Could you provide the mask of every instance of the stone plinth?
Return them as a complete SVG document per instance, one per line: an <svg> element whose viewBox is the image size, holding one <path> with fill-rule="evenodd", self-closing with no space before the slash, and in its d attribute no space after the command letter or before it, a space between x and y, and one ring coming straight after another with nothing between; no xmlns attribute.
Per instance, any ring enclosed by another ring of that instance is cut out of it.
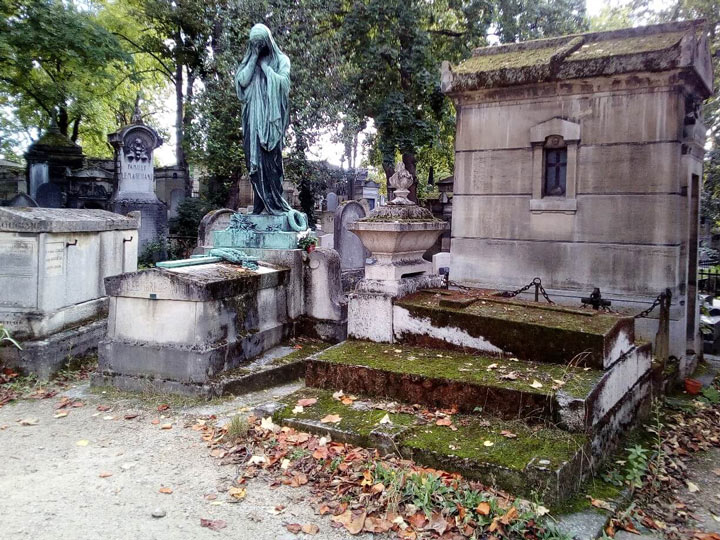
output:
<svg viewBox="0 0 720 540"><path fill-rule="evenodd" d="M288 213L281 215L257 214L248 215L237 213L230 218L228 229L213 231L213 248L238 248L279 249L288 250L297 248L298 232L307 230L307 218L300 212L292 211L292 215Z"/></svg>
<svg viewBox="0 0 720 540"><path fill-rule="evenodd" d="M423 258L423 254L447 227L447 223L433 218L429 211L411 203L402 194L408 192L403 189L411 180L402 166L390 181L400 196L388 205L376 209L368 216L349 225L348 229L358 236L375 260L374 264L365 264L365 277L355 285L355 291L349 297L348 333L351 337L389 343L394 341L394 301L421 288L443 286L444 279L432 273L432 264ZM402 185L398 185L397 177L401 176Z"/></svg>
<svg viewBox="0 0 720 540"><path fill-rule="evenodd" d="M81 354L96 345L104 331L104 319L108 307L103 278L136 269L138 241L137 220L102 210L27 208L0 208L0 302L0 320L23 345L23 351L7 347L0 348L0 361L46 377L60 367L68 354Z"/></svg>
<svg viewBox="0 0 720 540"><path fill-rule="evenodd" d="M100 344L98 373L92 378L95 385L110 384L122 388L138 390L148 387L158 390L197 394L212 376L236 367L276 345L290 333L291 327L287 303L288 269L264 265L254 271L228 263L209 264L168 269L156 269L125 274L105 280L110 302L107 338Z"/></svg>

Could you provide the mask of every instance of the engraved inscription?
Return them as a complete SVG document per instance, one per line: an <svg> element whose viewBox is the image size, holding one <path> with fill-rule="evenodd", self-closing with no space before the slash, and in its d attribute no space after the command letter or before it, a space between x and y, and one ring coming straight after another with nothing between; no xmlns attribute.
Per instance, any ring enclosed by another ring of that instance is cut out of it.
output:
<svg viewBox="0 0 720 540"><path fill-rule="evenodd" d="M4 262L0 266L0 276L34 276L36 241L35 239L14 239L0 241L0 258Z"/></svg>
<svg viewBox="0 0 720 540"><path fill-rule="evenodd" d="M45 269L46 276L50 277L53 276L60 276L64 274L65 248L64 242L51 242L46 244Z"/></svg>

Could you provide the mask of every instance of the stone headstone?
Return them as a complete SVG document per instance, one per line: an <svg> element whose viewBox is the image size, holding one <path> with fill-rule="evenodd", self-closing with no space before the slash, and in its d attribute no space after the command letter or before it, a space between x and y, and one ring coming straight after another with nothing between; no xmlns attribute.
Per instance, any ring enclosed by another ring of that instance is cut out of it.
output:
<svg viewBox="0 0 720 540"><path fill-rule="evenodd" d="M328 212L333 212L337 209L338 203L338 195L333 192L329 192L326 196L326 208Z"/></svg>
<svg viewBox="0 0 720 540"><path fill-rule="evenodd" d="M360 269L364 268L366 253L365 247L358 237L347 229L347 225L366 216L366 212L362 205L354 201L348 201L339 206L336 210L334 224L334 239L335 249L340 254L342 271Z"/></svg>
<svg viewBox="0 0 720 540"><path fill-rule="evenodd" d="M166 240L167 234L167 207L156 197L154 182L153 151L164 142L155 130L143 124L139 111L135 110L134 123L108 136L109 143L116 149L118 185L111 202L111 207L114 212L126 214L132 211L140 211L142 216L139 234L139 245L140 253L149 243Z"/></svg>
<svg viewBox="0 0 720 540"><path fill-rule="evenodd" d="M29 188L31 197L37 197L38 188L49 181L49 168L47 163L32 163L29 167L30 184Z"/></svg>
<svg viewBox="0 0 720 540"><path fill-rule="evenodd" d="M32 197L25 193L17 193L9 202L8 206L13 207L38 207L38 204Z"/></svg>
<svg viewBox="0 0 720 540"><path fill-rule="evenodd" d="M230 224L230 219L234 212L233 210L226 208L209 211L202 219L199 225L198 230L197 247L195 252L199 254L203 254L212 247L213 232L215 231L227 229Z"/></svg>
<svg viewBox="0 0 720 540"><path fill-rule="evenodd" d="M39 207L52 208L59 208L63 207L63 193L61 187L54 183L49 182L41 185L37 188L36 200Z"/></svg>

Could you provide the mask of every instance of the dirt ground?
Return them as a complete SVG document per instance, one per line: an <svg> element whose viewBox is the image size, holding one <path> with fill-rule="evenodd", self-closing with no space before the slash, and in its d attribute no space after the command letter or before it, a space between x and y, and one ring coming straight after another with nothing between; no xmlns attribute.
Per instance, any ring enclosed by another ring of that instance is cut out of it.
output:
<svg viewBox="0 0 720 540"><path fill-rule="evenodd" d="M158 412L156 406L135 400L111 398L89 392L88 384L81 384L50 399L20 401L0 407L0 539L67 540L101 539L105 540L150 539L207 539L225 537L239 539L268 540L306 538L335 540L352 537L332 527L329 518L318 516L306 501L310 494L308 489L283 487L271 490L266 482L258 478L248 483L246 500L235 502L226 492L236 474L235 466L221 466L211 456L199 433L189 428L196 416L214 414L221 421L233 413L295 390L296 384L248 395L216 405ZM313 536L290 534L285 527L286 523L317 524L321 531ZM57 419L55 406L64 395L83 400L84 407L61 409L69 414ZM224 520L228 525L217 532L201 526L201 519ZM272 513L279 504L288 508L278 516ZM159 493L164 486L173 490L171 494ZM108 411L98 411L98 405L113 407ZM370 534L351 538L372 538ZM129 420L124 417L133 414L138 416ZM152 517L155 511L165 517ZM34 425L20 425L22 420ZM162 429L171 422L171 429Z"/></svg>

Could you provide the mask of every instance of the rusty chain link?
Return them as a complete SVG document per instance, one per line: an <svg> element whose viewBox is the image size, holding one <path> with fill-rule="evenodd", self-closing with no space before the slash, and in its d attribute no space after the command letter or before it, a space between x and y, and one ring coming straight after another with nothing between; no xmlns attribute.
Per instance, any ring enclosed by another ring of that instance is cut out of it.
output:
<svg viewBox="0 0 720 540"><path fill-rule="evenodd" d="M546 291L542 285L541 278L535 277L530 283L514 291L503 292L497 296L508 298L512 298L528 290L535 285L536 291L536 297L538 292L541 293L545 300L550 304L555 304L549 297Z"/></svg>
<svg viewBox="0 0 720 540"><path fill-rule="evenodd" d="M650 307L635 315L634 318L638 319L639 318L646 318L656 307L660 305L667 296L671 296L671 293L669 289L665 289L667 290L658 295Z"/></svg>

